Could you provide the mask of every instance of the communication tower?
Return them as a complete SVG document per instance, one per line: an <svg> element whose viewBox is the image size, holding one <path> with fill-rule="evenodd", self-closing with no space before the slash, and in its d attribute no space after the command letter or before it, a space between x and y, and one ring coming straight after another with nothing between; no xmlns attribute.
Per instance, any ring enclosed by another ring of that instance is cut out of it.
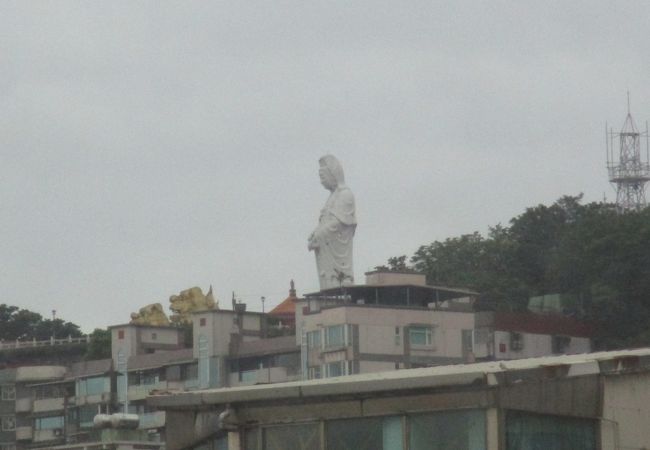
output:
<svg viewBox="0 0 650 450"><path fill-rule="evenodd" d="M628 96L628 113L620 133L615 133L606 126L607 162L609 180L614 186L617 192L616 205L618 212L638 211L646 207L645 185L650 179L650 173L648 137L648 123L644 132L639 131L631 115L630 110L629 93ZM645 141L645 159L641 153L642 141ZM615 159L615 149L618 154Z"/></svg>

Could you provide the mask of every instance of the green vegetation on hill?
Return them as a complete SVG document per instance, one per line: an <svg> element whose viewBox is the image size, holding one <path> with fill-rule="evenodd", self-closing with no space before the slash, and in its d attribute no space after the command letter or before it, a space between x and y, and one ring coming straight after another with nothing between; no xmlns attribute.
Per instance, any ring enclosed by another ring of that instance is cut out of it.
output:
<svg viewBox="0 0 650 450"><path fill-rule="evenodd" d="M45 319L41 314L25 309L5 304L0 304L0 340L8 341L23 340L45 340L50 339L53 335L57 338L78 337L82 336L79 326L70 322L66 322L61 319Z"/></svg>
<svg viewBox="0 0 650 450"><path fill-rule="evenodd" d="M596 325L596 343L599 348L609 349L650 344L650 209L619 215L611 204L599 203L581 204L581 196L564 196L550 206L541 205L529 208L522 214L512 219L508 227L498 225L491 228L486 236L476 233L456 237L421 246L410 259L410 267L426 274L429 283L472 288L482 293L478 308L501 310L524 310L530 297L547 294L561 293L577 300L571 310L565 311L591 321ZM389 259L389 269L400 270L405 269L405 256Z"/></svg>

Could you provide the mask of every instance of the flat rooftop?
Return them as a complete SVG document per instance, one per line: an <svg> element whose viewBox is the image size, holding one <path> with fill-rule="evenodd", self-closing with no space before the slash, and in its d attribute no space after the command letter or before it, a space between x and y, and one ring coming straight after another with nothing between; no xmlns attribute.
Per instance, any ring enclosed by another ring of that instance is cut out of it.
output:
<svg viewBox="0 0 650 450"><path fill-rule="evenodd" d="M541 370L542 374L553 373L561 373L563 377L573 377L605 373L612 374L632 370L641 370L650 371L650 348L556 356L515 360L444 366L355 375L315 380L205 390L165 395L155 395L148 397L148 404L165 409L190 408L204 405L234 403L241 403L326 397L341 395L361 395L389 391L395 392L421 389L490 386L498 386L504 379L512 383L530 376L530 371Z"/></svg>

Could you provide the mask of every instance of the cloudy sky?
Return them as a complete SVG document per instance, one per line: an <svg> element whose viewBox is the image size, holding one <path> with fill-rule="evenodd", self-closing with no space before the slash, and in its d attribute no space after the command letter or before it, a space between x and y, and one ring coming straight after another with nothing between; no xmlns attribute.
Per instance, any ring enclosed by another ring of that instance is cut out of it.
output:
<svg viewBox="0 0 650 450"><path fill-rule="evenodd" d="M256 311L265 295L268 309L285 297L292 277L300 294L317 290L315 263L305 244L327 195L318 180L318 158L327 152L336 155L344 165L347 180L356 197L359 224L355 241L355 274L359 282L364 272L394 255L411 254L422 244L504 223L528 206L552 202L562 195L583 193L589 202L614 197L605 174L604 122L620 128L626 115L626 91L631 91L632 111L639 124L650 118L650 2L573 1L465 2L164 2L6 1L0 1L0 301L77 322L85 330L128 321L130 312L189 287L213 285L219 301L228 306L232 290Z"/></svg>

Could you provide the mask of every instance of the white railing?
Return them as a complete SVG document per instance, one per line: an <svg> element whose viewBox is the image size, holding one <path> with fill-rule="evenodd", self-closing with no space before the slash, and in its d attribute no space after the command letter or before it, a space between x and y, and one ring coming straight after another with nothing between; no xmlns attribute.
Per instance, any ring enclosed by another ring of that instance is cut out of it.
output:
<svg viewBox="0 0 650 450"><path fill-rule="evenodd" d="M38 341L34 339L32 340L0 341L0 350L40 347L86 343L90 342L90 335L83 336L74 338L70 336L60 339L51 338L47 340L42 340Z"/></svg>

